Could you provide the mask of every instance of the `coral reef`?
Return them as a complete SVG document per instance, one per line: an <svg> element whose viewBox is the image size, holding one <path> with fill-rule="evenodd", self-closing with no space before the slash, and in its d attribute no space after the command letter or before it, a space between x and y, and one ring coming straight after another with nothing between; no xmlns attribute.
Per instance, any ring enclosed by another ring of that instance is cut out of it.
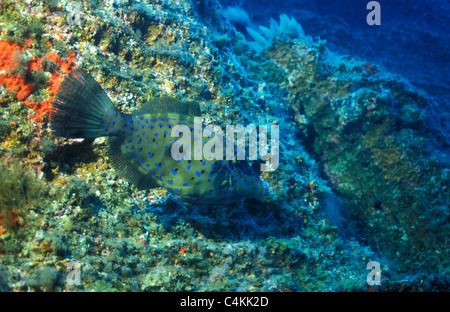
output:
<svg viewBox="0 0 450 312"><path fill-rule="evenodd" d="M259 43L248 40L221 14L224 10L217 1L175 1L167 0L80 2L80 25L72 21L75 5L69 1L20 1L0 3L0 144L2 192L0 196L0 290L13 291L430 291L448 291L448 217L448 160L440 155L436 133L429 129L431 99L402 78L385 71L381 65L331 52L325 42L307 36L298 22L286 15L266 26L253 28L253 36ZM97 80L120 110L130 113L152 98L164 96L199 102L205 123L223 127L228 124L280 125L280 166L273 172L264 172L260 177L270 184L270 197L263 199L252 199L226 206L200 207L182 205L162 188L140 191L119 177L112 168L107 152L108 139L56 139L49 130L52 104L63 77L76 67L85 70ZM381 286L371 286L366 283L367 263L373 260L381 264Z"/></svg>

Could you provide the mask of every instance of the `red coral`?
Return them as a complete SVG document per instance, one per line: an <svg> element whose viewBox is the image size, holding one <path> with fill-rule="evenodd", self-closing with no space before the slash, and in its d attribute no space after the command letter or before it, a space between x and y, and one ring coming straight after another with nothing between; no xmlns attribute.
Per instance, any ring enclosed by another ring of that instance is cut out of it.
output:
<svg viewBox="0 0 450 312"><path fill-rule="evenodd" d="M44 115L48 118L52 110L51 103L55 100L54 96L59 89L61 82L61 72L67 74L75 68L75 63L76 57L74 52L69 52L68 58L62 58L54 52L48 52L45 57L38 58L34 56L27 63L27 72L44 70L43 62L46 60L55 64L58 71L51 73L48 89L50 95L47 100L39 102L26 100L34 90L34 83L26 83L25 76L27 75L12 74L11 69L20 65L14 56L31 47L32 39L28 39L26 44L20 44L13 42L4 41L0 40L0 72L5 71L6 73L0 74L0 85L6 85L9 92L15 92L15 96L26 105L38 113L30 117L38 122L44 120Z"/></svg>

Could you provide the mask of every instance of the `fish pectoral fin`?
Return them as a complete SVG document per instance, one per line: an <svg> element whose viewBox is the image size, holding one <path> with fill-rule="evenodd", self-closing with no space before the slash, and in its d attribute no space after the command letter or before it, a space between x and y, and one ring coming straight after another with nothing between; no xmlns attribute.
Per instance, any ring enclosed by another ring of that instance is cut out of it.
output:
<svg viewBox="0 0 450 312"><path fill-rule="evenodd" d="M160 186L157 181L155 176L151 173L141 169L136 161L137 160L122 150L122 146L123 140L117 137L112 137L109 142L110 147L109 150L109 156L111 163L113 167L117 172L119 176L125 179L130 183L136 186L138 190L142 190L154 188Z"/></svg>

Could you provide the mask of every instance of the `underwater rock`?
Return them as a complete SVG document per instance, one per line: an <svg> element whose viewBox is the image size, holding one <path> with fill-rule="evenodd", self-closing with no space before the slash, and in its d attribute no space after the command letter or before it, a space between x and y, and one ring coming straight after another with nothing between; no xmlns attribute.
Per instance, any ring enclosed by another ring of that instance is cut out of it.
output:
<svg viewBox="0 0 450 312"><path fill-rule="evenodd" d="M218 1L176 1L162 0L83 2L78 26L74 1L2 1L0 8L0 74L0 155L6 163L17 159L26 168L35 172L28 181L45 191L38 201L11 197L24 192L13 187L6 200L27 206L11 219L19 224L14 230L8 230L0 217L0 289L10 291L303 291L441 290L448 286L448 247L443 243L448 233L448 163L436 156L435 135L429 128L429 99L399 77L385 73L380 65L332 53L323 41L312 40L294 18L286 16L263 30L261 53L251 50L256 47L220 13L224 11ZM163 188L138 190L116 173L108 156L108 139L57 139L50 131L51 104L63 78L76 68L86 71L99 83L116 107L127 114L131 114L153 98L164 97L198 102L206 124L224 126L230 124L278 125L280 129L280 162L276 171L263 173L260 178L270 184L270 196L230 204L199 207L180 204ZM364 283L368 272L366 266L372 259L381 263L382 284L375 289ZM411 269L419 269L426 273L416 274Z"/></svg>

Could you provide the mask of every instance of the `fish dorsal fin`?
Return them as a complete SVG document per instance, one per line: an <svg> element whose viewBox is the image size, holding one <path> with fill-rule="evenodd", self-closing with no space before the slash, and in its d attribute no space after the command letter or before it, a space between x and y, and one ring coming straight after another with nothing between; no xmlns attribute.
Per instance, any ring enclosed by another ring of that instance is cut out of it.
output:
<svg viewBox="0 0 450 312"><path fill-rule="evenodd" d="M125 152L122 148L123 139L116 137L112 137L109 141L109 155L111 163L113 167L117 172L119 176L125 179L130 183L136 186L140 190L149 189L154 188L159 186L156 179L154 175L150 173L146 173L141 171L137 163L135 158Z"/></svg>
<svg viewBox="0 0 450 312"><path fill-rule="evenodd" d="M142 105L140 109L136 110L133 115L153 114L170 113L176 113L189 116L196 116L201 117L201 113L199 103L195 102L181 101L173 98L167 97L161 97L152 99Z"/></svg>

